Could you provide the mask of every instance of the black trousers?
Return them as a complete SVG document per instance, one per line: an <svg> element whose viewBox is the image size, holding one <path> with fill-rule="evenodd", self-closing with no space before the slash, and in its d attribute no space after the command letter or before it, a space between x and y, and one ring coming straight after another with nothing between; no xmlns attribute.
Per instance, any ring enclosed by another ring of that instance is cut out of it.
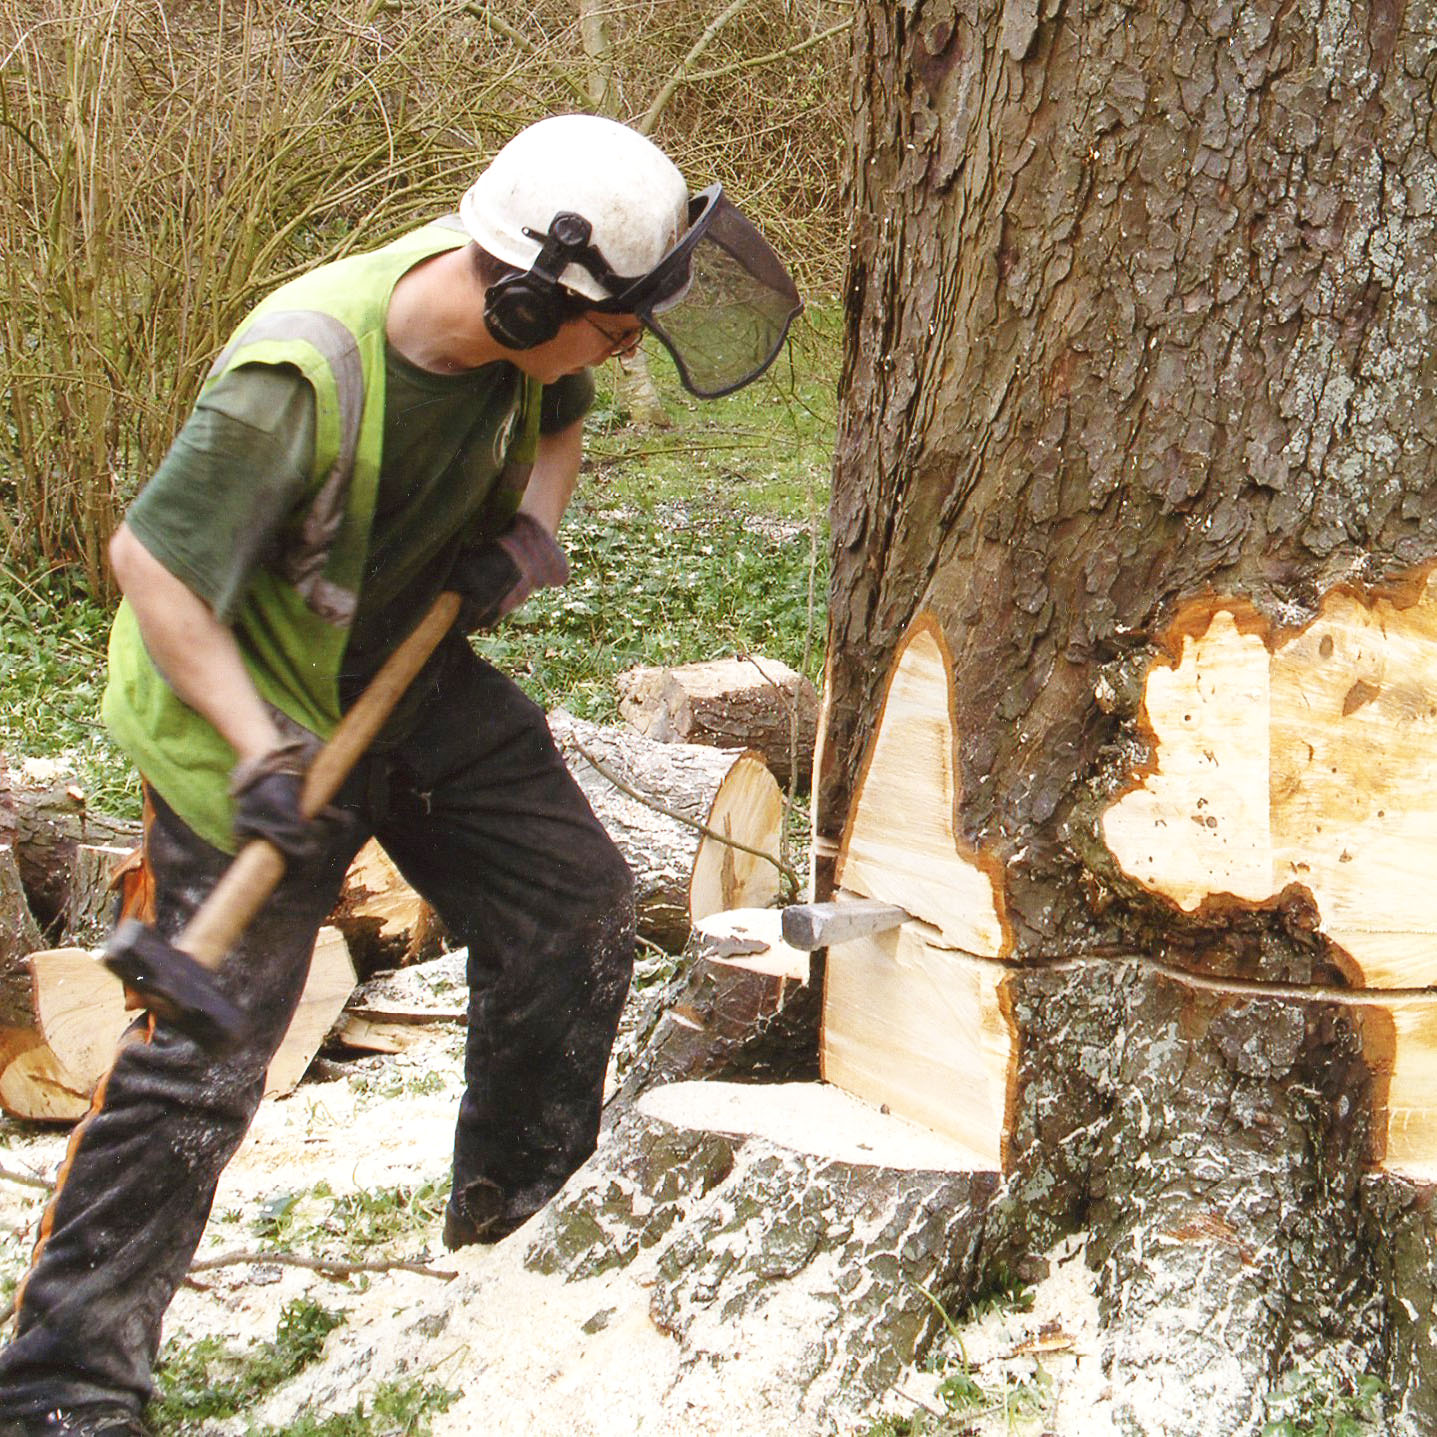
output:
<svg viewBox="0 0 1437 1437"><path fill-rule="evenodd" d="M77 1129L18 1301L15 1336L0 1356L0 1419L107 1401L140 1408L149 1395L162 1318L202 1236L220 1172L238 1146L260 1101L265 1071L301 995L317 928L332 908L351 857L371 833L468 950L469 1011L464 1090L456 1129L452 1206L463 1216L467 1194L482 1194L484 1215L504 1231L538 1209L595 1148L607 1060L629 982L633 952L632 883L627 867L563 765L539 708L455 638L420 677L430 694L409 734L360 763L341 796L324 857L289 874L222 968L221 982L253 1018L253 1035L240 1050L216 1061L167 1024L139 1025L128 1034L90 1115ZM149 842L160 932L174 939L230 861L159 803Z"/></svg>

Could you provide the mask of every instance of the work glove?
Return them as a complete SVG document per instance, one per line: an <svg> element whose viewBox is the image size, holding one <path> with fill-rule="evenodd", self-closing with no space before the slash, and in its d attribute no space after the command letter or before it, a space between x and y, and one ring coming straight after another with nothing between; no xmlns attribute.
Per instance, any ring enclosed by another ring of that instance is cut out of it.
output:
<svg viewBox="0 0 1437 1437"><path fill-rule="evenodd" d="M237 840L260 838L274 845L291 864L307 863L321 855L328 838L325 825L302 815L300 803L309 748L302 740L283 741L266 752L237 764L230 774L230 791L235 803L233 829Z"/></svg>
<svg viewBox="0 0 1437 1437"><path fill-rule="evenodd" d="M519 513L501 535L482 546L463 552L455 563L449 585L465 599L460 622L469 632L494 626L540 588L561 586L568 581L570 570L564 551L543 525L527 514Z"/></svg>

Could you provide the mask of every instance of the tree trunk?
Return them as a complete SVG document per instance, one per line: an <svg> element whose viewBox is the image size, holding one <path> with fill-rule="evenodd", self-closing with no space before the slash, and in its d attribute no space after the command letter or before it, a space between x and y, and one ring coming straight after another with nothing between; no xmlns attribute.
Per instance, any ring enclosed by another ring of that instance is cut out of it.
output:
<svg viewBox="0 0 1437 1437"><path fill-rule="evenodd" d="M1437 271L1431 0L1246 5L995 0L894 5L858 5L847 353L834 488L830 648L816 826L820 889L847 862L855 891L894 902L903 863L845 850L860 819L860 790L901 639L927 613L952 677L947 722L954 854L991 884L992 938L944 939L992 972L1016 1042L1003 1163L1037 1236L1092 1227L1114 1422L1127 1433L1254 1433L1293 1369L1374 1373L1390 1386L1392 1430L1425 1431L1437 1402L1430 1351L1429 1203L1397 1170L1428 1177L1437 1149L1424 1133L1399 1160L1393 1051L1415 1052L1437 1011L1437 911L1431 911L1434 619L1425 577L1437 550L1430 311ZM944 933L936 889L908 910ZM1407 989L1354 1005L1345 989Z"/></svg>

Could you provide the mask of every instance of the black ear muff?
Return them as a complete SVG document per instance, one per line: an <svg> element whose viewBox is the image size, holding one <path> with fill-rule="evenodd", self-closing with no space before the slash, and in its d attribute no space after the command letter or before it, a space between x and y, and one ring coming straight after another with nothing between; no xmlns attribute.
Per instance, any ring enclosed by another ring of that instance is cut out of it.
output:
<svg viewBox="0 0 1437 1437"><path fill-rule="evenodd" d="M524 350L536 347L553 338L569 313L570 305L560 287L544 274L532 270L505 276L490 286L485 293L484 317L487 328L494 339L509 349Z"/></svg>
<svg viewBox="0 0 1437 1437"><path fill-rule="evenodd" d="M600 255L590 246L591 226L585 218L569 211L556 214L546 234L524 227L525 236L541 242L541 249L529 270L504 276L486 290L484 318L491 335L508 349L523 350L539 346L554 337L565 321L583 309L559 279L570 263L577 262L601 280L610 274Z"/></svg>

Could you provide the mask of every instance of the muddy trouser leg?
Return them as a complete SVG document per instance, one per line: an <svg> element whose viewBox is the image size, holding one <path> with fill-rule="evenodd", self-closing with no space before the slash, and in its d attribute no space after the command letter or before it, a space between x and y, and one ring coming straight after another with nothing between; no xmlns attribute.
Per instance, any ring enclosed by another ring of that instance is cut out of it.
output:
<svg viewBox="0 0 1437 1437"><path fill-rule="evenodd" d="M74 1132L59 1187L43 1219L34 1263L20 1290L14 1338L0 1356L0 1418L33 1416L58 1408L117 1401L138 1410L148 1397L163 1315L184 1275L203 1231L221 1170L239 1145L261 1097L264 1074L301 994L317 927L332 907L349 858L363 836L356 827L334 832L334 851L286 878L226 962L219 977L223 987L250 1013L254 1029L241 1049L217 1061L165 1022L131 1029L89 1115ZM172 940L229 862L158 801L148 851L156 879L157 927Z"/></svg>
<svg viewBox="0 0 1437 1437"><path fill-rule="evenodd" d="M396 752L388 812L375 823L380 843L468 951L469 1012L464 1093L457 1122L450 1217L482 1239L502 1236L542 1206L595 1149L606 1067L633 966L632 876L557 753L542 712L507 679L466 650L446 655L443 677L412 734Z"/></svg>

